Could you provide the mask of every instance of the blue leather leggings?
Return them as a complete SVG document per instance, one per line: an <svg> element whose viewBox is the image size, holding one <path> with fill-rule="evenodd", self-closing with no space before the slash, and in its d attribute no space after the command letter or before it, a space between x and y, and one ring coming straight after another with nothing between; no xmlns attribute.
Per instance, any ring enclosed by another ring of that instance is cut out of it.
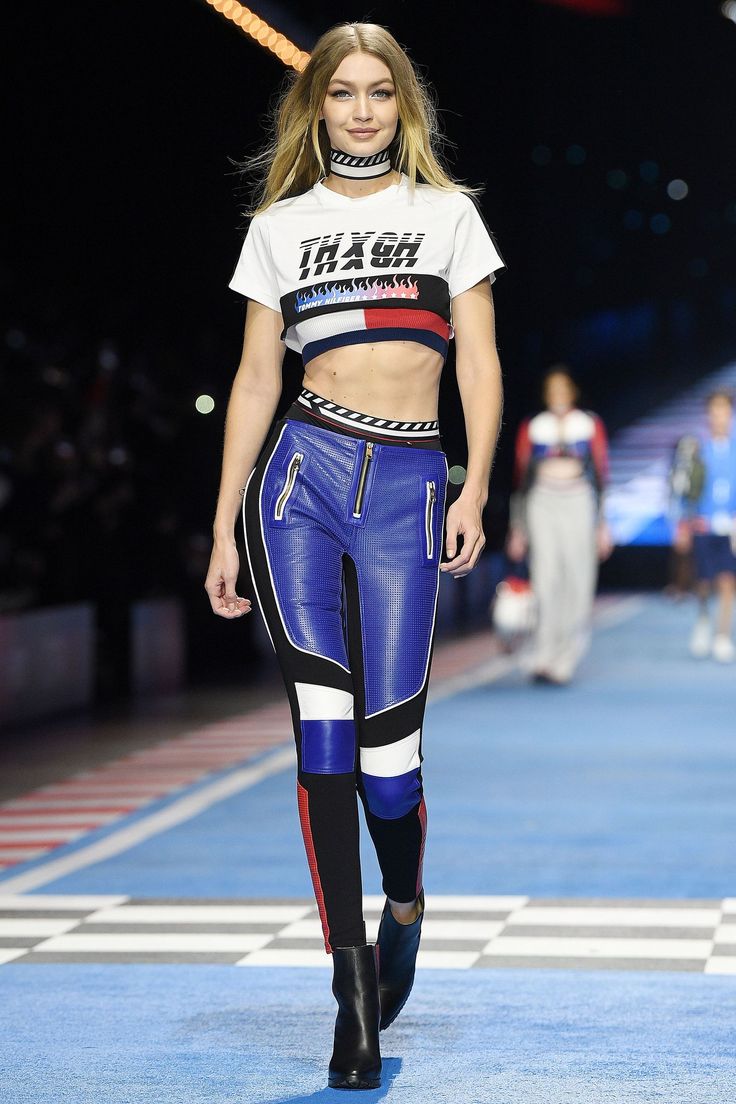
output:
<svg viewBox="0 0 736 1104"><path fill-rule="evenodd" d="M434 634L448 465L443 450L362 437L286 416L275 427L249 479L242 506L252 582L282 671L291 707L297 752L297 790L300 821L327 948L364 944L357 795L361 800L383 877L384 892L395 901L413 901L421 890L426 821L421 772L422 728Z"/></svg>

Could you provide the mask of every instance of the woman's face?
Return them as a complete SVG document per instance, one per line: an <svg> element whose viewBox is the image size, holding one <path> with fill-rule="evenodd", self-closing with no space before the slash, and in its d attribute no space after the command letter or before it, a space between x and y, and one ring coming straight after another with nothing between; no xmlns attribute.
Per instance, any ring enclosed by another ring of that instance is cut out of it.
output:
<svg viewBox="0 0 736 1104"><path fill-rule="evenodd" d="M346 153L367 156L384 150L394 138L398 123L395 88L389 69L383 61L371 54L355 51L344 58L333 75L328 87L320 116L325 122L331 146Z"/></svg>
<svg viewBox="0 0 736 1104"><path fill-rule="evenodd" d="M708 415L711 433L716 436L730 436L732 426L733 412L731 404L724 396L715 396L708 405Z"/></svg>
<svg viewBox="0 0 736 1104"><path fill-rule="evenodd" d="M574 390L568 377L561 373L550 376L545 385L544 397L547 407L554 412L564 413L574 405L575 397Z"/></svg>

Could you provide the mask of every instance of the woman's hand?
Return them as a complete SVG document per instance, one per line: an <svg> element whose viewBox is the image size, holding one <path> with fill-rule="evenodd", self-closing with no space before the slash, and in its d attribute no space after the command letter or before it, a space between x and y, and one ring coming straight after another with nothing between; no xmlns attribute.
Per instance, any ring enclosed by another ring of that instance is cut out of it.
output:
<svg viewBox="0 0 736 1104"><path fill-rule="evenodd" d="M693 542L692 539L692 531L690 526L684 521L680 521L677 525L673 542L675 551L681 554L687 554L691 551Z"/></svg>
<svg viewBox="0 0 736 1104"><path fill-rule="evenodd" d="M612 553L614 548L614 544L609 526L604 520L598 524L596 531L596 542L598 559L602 562L608 559Z"/></svg>
<svg viewBox="0 0 736 1104"><path fill-rule="evenodd" d="M236 586L239 569L239 558L234 538L232 541L219 542L215 540L205 584L205 588L209 596L213 612L222 617L229 619L237 618L251 611L251 603L249 599L237 597Z"/></svg>
<svg viewBox="0 0 736 1104"><path fill-rule="evenodd" d="M522 530L516 526L512 526L509 532L506 545L506 556L513 562L518 563L522 561L526 558L528 551L528 542L527 538Z"/></svg>
<svg viewBox="0 0 736 1104"><path fill-rule="evenodd" d="M449 561L440 565L440 569L457 578L467 575L476 565L485 543L481 520L481 509L479 505L463 498L462 493L448 510L446 525L446 552ZM463 546L461 551L457 552L458 538L461 534L463 538Z"/></svg>

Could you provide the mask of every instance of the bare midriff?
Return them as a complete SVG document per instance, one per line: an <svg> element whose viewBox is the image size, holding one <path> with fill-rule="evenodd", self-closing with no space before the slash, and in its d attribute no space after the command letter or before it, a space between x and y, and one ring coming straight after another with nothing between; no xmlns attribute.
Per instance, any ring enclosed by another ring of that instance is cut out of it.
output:
<svg viewBox="0 0 736 1104"><path fill-rule="evenodd" d="M304 387L329 400L369 415L417 421L437 420L439 384L444 361L440 353L415 341L392 340L367 344L343 346L323 353L311 360L306 367L303 382Z"/></svg>
<svg viewBox="0 0 736 1104"><path fill-rule="evenodd" d="M538 478L551 481L564 481L579 478L583 473L583 464L581 460L575 457L566 457L548 457L540 460L538 467Z"/></svg>

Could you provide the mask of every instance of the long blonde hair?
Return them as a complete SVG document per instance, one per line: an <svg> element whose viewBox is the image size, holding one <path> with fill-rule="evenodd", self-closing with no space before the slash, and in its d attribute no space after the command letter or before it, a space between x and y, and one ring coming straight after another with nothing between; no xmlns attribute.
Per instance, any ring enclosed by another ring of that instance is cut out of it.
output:
<svg viewBox="0 0 736 1104"><path fill-rule="evenodd" d="M384 62L391 72L395 87L399 120L396 134L389 148L392 167L406 174L413 189L418 180L444 190L480 195L484 188L466 186L452 179L441 161L440 146L451 143L441 132L432 91L415 69L406 52L386 28L376 23L346 22L332 27L319 38L304 69L287 73L281 91L271 112L268 141L261 151L237 163L242 176L256 177L252 204L242 212L247 218L262 212L275 202L305 192L328 173L330 143L325 124L319 118L329 83L343 59L354 50L369 53Z"/></svg>

